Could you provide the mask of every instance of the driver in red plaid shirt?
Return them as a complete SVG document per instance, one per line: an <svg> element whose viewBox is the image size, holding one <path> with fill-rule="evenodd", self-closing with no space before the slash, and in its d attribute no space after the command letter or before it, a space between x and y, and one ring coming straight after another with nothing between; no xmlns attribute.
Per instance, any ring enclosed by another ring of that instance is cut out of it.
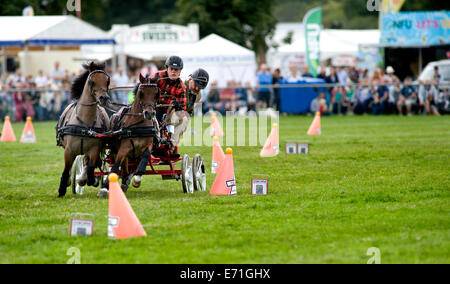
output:
<svg viewBox="0 0 450 284"><path fill-rule="evenodd" d="M171 56L166 61L166 70L157 72L149 79L149 83L153 83L157 84L161 92L161 96L157 104L171 104L172 107L165 108L157 113L158 120L162 123L161 119L164 114L167 113L166 121L167 123L168 139L172 146L172 150L178 144L184 128L184 126L188 120L186 116L186 87L180 77L181 71L183 68L183 62L181 58L177 56ZM164 96L174 96L170 98Z"/></svg>

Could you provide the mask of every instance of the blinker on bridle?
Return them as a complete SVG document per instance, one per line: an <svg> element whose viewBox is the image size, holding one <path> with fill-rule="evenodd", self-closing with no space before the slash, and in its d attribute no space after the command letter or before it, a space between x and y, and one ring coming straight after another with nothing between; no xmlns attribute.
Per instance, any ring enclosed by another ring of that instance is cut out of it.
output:
<svg viewBox="0 0 450 284"><path fill-rule="evenodd" d="M145 116L144 111L145 113L145 107L149 106L153 108L153 111L151 112L155 112L155 110L156 106L154 102L142 103L141 99L139 103L139 104L142 109L143 112L141 113L126 113L123 115L132 116ZM160 95L160 91L158 85L149 83L147 84L139 83L139 84L138 88L136 92L136 96L140 95L142 91L143 88L154 87L156 87L158 91L157 98L156 96L156 101L157 101Z"/></svg>
<svg viewBox="0 0 450 284"><path fill-rule="evenodd" d="M103 91L109 94L110 77L105 71L101 70L97 70L90 73L88 79L88 84L90 89L90 93L91 95L95 95L96 91ZM107 78L107 89L103 88L101 88L93 89L94 81L92 80L92 76L99 73L104 74Z"/></svg>
<svg viewBox="0 0 450 284"><path fill-rule="evenodd" d="M153 83L146 84L142 84L142 82L139 86L138 91L138 93L142 92L142 89L145 88L152 87L156 87L158 91L157 97L156 99L157 101L160 95L160 91L157 84L151 84ZM141 100L140 104L143 110L144 110L146 106L149 106L155 108L155 103L151 102L144 104L143 104Z"/></svg>

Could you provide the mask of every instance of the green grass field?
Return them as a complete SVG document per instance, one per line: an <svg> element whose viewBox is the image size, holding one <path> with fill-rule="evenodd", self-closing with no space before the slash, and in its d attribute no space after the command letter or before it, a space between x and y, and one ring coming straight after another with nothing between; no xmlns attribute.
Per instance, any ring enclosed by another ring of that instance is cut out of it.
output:
<svg viewBox="0 0 450 284"><path fill-rule="evenodd" d="M322 137L307 137L306 132L313 117L280 117L280 155L273 158L259 158L260 147L234 147L233 152L238 195L217 197L205 192L188 195L183 194L180 181L164 181L158 176L146 176L140 189L131 188L126 195L149 237L118 241L107 238L108 200L96 198L97 188L87 188L84 196L75 196L69 191L65 199L57 199L57 190L63 166L63 150L55 146L54 123L34 123L39 143L31 145L16 143L0 143L0 263L65 263L71 258L67 254L68 248L75 247L81 251L81 263L367 263L370 257L365 254L369 247L378 247L381 253L381 263L450 263L450 116L438 117L351 116L322 118ZM70 215L75 212L95 214L94 237L69 237ZM269 196L251 196L250 181L253 173L270 175ZM310 154L299 156L284 155L285 142L293 140L310 141ZM212 184L214 177L210 173L211 147L184 147L179 151L192 156L198 152L204 157L208 170L208 186ZM16 135L19 139L24 124L13 124Z"/></svg>

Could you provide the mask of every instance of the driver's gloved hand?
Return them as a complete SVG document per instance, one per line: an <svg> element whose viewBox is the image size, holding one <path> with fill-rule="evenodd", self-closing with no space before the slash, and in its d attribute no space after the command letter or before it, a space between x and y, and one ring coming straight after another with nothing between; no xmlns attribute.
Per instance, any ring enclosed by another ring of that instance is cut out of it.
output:
<svg viewBox="0 0 450 284"><path fill-rule="evenodd" d="M179 111L183 110L183 108L181 104L177 101L176 100L172 102L173 108L176 110L174 111Z"/></svg>

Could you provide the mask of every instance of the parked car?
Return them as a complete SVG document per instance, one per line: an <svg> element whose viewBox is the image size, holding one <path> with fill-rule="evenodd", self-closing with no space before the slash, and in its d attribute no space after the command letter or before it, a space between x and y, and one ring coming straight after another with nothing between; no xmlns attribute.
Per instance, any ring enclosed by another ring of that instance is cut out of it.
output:
<svg viewBox="0 0 450 284"><path fill-rule="evenodd" d="M439 73L442 77L442 83L450 83L450 60L441 60L439 61L429 62L422 72L418 77L418 81L425 82L426 80L430 80L431 81L433 79L434 69L435 66L438 66L439 70Z"/></svg>

